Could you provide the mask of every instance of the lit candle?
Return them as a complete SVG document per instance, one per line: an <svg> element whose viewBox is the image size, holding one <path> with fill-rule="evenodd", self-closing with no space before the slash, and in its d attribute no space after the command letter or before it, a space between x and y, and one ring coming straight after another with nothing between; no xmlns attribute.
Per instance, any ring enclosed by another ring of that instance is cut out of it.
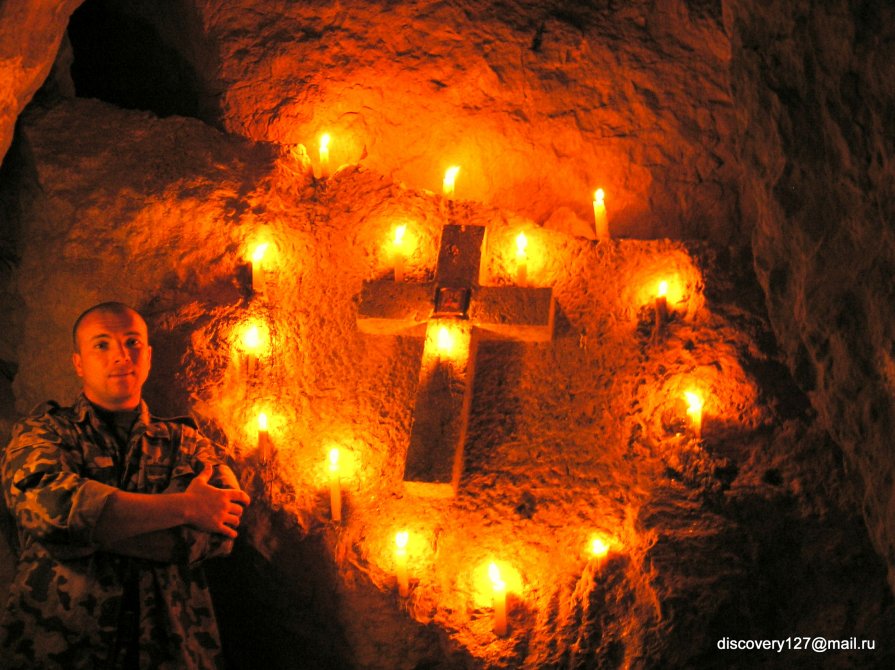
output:
<svg viewBox="0 0 895 670"><path fill-rule="evenodd" d="M655 302L655 308L656 330L660 330L668 320L667 297L668 285L668 281L661 281L658 287L657 296Z"/></svg>
<svg viewBox="0 0 895 670"><path fill-rule="evenodd" d="M271 445L268 430L268 418L265 412L259 412L257 419L258 425L258 449L260 460L265 463L269 461L271 454Z"/></svg>
<svg viewBox="0 0 895 670"><path fill-rule="evenodd" d="M595 558L600 559L605 558L609 551L609 546L601 537L596 536L591 539L589 548L590 554Z"/></svg>
<svg viewBox="0 0 895 670"><path fill-rule="evenodd" d="M698 393L691 391L686 391L685 395L688 405L687 414L690 419L692 429L696 438L701 438L702 425L703 421L703 406L704 402L702 397Z"/></svg>
<svg viewBox="0 0 895 670"><path fill-rule="evenodd" d="M494 625L493 629L495 634L500 637L505 637L507 633L506 590L506 585L501 577L499 569L495 563L489 564L489 574L492 584L492 588L494 615Z"/></svg>
<svg viewBox="0 0 895 670"><path fill-rule="evenodd" d="M331 515L332 520L337 523L341 522L341 492L339 468L339 452L338 448L332 448L329 453L330 489Z"/></svg>
<svg viewBox="0 0 895 670"><path fill-rule="evenodd" d="M404 278L404 265L405 261L404 238L406 231L406 225L396 225L393 244L394 262L394 276L395 282L402 282Z"/></svg>
<svg viewBox="0 0 895 670"><path fill-rule="evenodd" d="M453 351L454 345L454 337L449 327L443 325L438 328L436 346L439 358L442 356L450 356Z"/></svg>
<svg viewBox="0 0 895 670"><path fill-rule="evenodd" d="M258 326L252 325L244 330L242 336L242 344L245 351L245 370L247 379L252 379L256 374L257 353L261 346L261 338Z"/></svg>
<svg viewBox="0 0 895 670"><path fill-rule="evenodd" d="M395 537L396 551L396 568L399 596L406 597L409 592L409 584L407 560L407 546L409 535L407 531L397 532Z"/></svg>
<svg viewBox="0 0 895 670"><path fill-rule="evenodd" d="M519 285L525 285L527 281L527 257L526 250L528 242L524 232L520 232L516 238L517 254L516 252L517 262L517 279L516 283Z"/></svg>
<svg viewBox="0 0 895 670"><path fill-rule="evenodd" d="M444 196L450 199L454 197L456 177L461 167L457 166L451 166L446 170L443 182L443 192Z"/></svg>
<svg viewBox="0 0 895 670"><path fill-rule="evenodd" d="M604 202L604 193L603 189L596 189L593 204L594 210L596 239L601 240L606 240L610 238L606 209Z"/></svg>
<svg viewBox="0 0 895 670"><path fill-rule="evenodd" d="M252 276L252 289L255 294L263 295L265 288L265 277L263 263L264 256L269 244L265 242L257 245L252 254L252 262L251 266Z"/></svg>
<svg viewBox="0 0 895 670"><path fill-rule="evenodd" d="M329 176L329 162L330 158L329 151L330 136L327 132L320 136L319 145L320 176L324 178Z"/></svg>

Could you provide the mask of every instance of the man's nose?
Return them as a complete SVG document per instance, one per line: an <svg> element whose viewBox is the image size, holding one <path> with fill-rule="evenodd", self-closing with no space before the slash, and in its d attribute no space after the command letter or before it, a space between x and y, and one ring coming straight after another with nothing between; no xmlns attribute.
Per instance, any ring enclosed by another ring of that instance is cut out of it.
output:
<svg viewBox="0 0 895 670"><path fill-rule="evenodd" d="M127 348L123 342L117 342L113 347L113 354L114 362L117 363L122 362L129 359L129 353Z"/></svg>

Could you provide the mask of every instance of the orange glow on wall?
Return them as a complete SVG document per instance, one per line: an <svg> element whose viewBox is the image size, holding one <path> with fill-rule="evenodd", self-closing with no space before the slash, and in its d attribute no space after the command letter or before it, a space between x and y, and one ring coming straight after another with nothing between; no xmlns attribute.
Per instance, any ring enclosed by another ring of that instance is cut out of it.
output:
<svg viewBox="0 0 895 670"><path fill-rule="evenodd" d="M657 290L657 297L663 297L667 298L668 288L668 283L665 279L659 282Z"/></svg>

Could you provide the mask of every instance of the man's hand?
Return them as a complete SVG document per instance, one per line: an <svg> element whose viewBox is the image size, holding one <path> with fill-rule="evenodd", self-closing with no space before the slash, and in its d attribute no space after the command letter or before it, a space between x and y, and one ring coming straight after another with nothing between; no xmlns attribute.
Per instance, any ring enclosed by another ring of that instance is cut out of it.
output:
<svg viewBox="0 0 895 670"><path fill-rule="evenodd" d="M250 503L249 496L238 488L219 488L209 484L212 468L207 466L191 482L184 493L186 504L186 523L204 531L221 534L235 539L244 507Z"/></svg>
<svg viewBox="0 0 895 670"><path fill-rule="evenodd" d="M250 500L247 494L238 489L221 489L208 484L213 469L207 465L200 474L196 476L183 493L143 494L117 490L110 496L99 518L94 533L94 540L103 548L111 548L124 539L185 524L210 533L218 533L232 539L236 537L243 508Z"/></svg>

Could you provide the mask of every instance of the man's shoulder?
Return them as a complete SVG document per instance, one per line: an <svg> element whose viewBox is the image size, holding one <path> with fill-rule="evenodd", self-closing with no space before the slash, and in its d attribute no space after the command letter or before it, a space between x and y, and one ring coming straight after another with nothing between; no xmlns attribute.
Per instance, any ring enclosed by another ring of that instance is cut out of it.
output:
<svg viewBox="0 0 895 670"><path fill-rule="evenodd" d="M29 413L18 422L21 424L35 424L48 422L71 421L75 419L76 414L74 406L63 406L53 400L48 400L33 407Z"/></svg>

